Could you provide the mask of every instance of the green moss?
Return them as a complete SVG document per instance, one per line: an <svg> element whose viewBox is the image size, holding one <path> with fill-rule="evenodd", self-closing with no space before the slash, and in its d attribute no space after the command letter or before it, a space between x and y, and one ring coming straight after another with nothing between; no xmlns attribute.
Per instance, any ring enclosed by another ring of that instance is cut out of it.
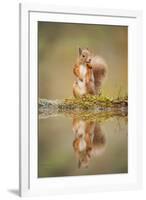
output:
<svg viewBox="0 0 146 200"><path fill-rule="evenodd" d="M128 98L127 96L123 97L113 98L105 96L84 95L84 96L76 98L72 97L67 98L63 100L51 101L44 100L40 100L41 106L39 109L40 115L43 113L42 117L47 116L59 114L60 115L62 114L73 118L75 117L84 120L96 121L101 122L112 117L116 115L123 117L123 116L127 116L128 112Z"/></svg>
<svg viewBox="0 0 146 200"><path fill-rule="evenodd" d="M84 110L93 108L97 107L102 108L112 107L114 106L116 107L118 105L122 106L124 105L128 105L128 99L127 95L126 97L119 97L116 99L110 98L112 97L104 96L88 95L83 95L85 96L75 98L73 97L68 98L64 99L63 103L64 103L65 106L72 106L80 108L78 109L82 109Z"/></svg>

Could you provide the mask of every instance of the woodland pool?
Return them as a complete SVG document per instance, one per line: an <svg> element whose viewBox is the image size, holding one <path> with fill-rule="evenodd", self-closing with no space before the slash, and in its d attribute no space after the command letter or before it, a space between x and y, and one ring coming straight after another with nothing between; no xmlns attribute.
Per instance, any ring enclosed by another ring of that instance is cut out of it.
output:
<svg viewBox="0 0 146 200"><path fill-rule="evenodd" d="M127 113L123 112L119 113L112 113L108 112L104 113L98 113L83 112L81 113L57 113L53 115L48 115L40 113L39 117L38 146L38 177L54 177L67 176L88 175L107 174L128 173L128 118Z"/></svg>

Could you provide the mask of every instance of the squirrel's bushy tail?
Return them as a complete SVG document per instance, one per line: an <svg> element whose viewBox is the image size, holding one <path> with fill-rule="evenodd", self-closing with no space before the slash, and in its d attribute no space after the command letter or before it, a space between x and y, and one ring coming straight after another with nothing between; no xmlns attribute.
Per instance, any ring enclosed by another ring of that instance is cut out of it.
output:
<svg viewBox="0 0 146 200"><path fill-rule="evenodd" d="M101 86L103 82L107 76L107 68L108 68L106 63L104 59L102 57L96 56L92 58L92 60L91 64L93 68L93 72L94 76L95 85L97 93L98 94L101 88Z"/></svg>

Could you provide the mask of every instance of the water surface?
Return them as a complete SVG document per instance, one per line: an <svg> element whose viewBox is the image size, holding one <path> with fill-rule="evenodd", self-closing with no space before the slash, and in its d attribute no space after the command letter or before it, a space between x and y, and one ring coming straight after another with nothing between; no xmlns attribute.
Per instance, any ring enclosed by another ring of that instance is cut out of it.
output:
<svg viewBox="0 0 146 200"><path fill-rule="evenodd" d="M38 140L39 144L38 153L38 177L52 177L67 176L88 175L105 174L128 173L128 141L127 116L124 114L119 115L119 114L111 116L108 114L104 115L108 117L101 117L100 114L94 118L94 114L87 118L88 113L84 112L82 116L71 114L73 115L63 113L47 117L40 117L39 122L39 127Z"/></svg>

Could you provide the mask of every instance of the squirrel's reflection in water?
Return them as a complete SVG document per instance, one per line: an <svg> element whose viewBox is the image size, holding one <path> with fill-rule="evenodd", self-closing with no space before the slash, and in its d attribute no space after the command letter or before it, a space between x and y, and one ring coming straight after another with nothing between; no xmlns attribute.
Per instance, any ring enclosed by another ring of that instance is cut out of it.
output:
<svg viewBox="0 0 146 200"><path fill-rule="evenodd" d="M95 121L85 121L76 117L73 118L73 122L72 124L74 136L73 147L76 154L78 161L78 165L80 169L80 167L87 168L91 159L102 154L105 149L105 144L106 142L105 137L99 124Z"/></svg>

